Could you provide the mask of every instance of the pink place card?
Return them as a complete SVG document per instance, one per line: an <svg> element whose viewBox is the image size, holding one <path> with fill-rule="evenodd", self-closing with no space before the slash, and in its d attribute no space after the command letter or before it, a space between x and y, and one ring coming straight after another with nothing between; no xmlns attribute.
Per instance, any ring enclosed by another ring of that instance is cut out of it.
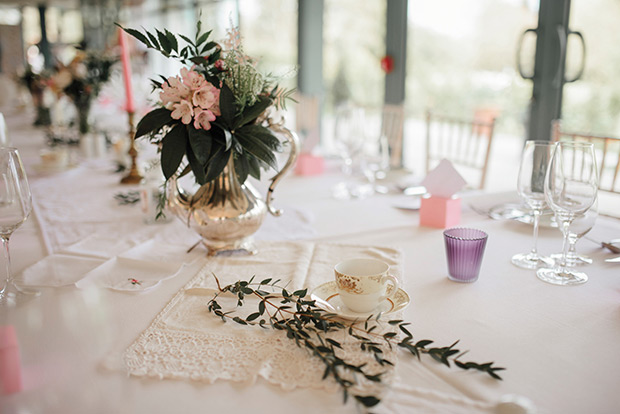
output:
<svg viewBox="0 0 620 414"><path fill-rule="evenodd" d="M21 391L22 387L21 367L19 350L17 340L17 336L13 325L0 326L0 394L9 394Z"/></svg>
<svg viewBox="0 0 620 414"><path fill-rule="evenodd" d="M450 161L442 159L436 168L429 172L421 184L426 188L428 195L421 199L420 214L420 225L429 227L440 228L452 227L459 224L461 215L461 199L453 195L466 185L466 181L463 178L456 170Z"/></svg>
<svg viewBox="0 0 620 414"><path fill-rule="evenodd" d="M295 172L298 175L319 175L323 173L325 168L324 161L323 157L311 154L312 153L301 153L298 157L296 165Z"/></svg>
<svg viewBox="0 0 620 414"><path fill-rule="evenodd" d="M422 198L419 216L420 218L420 226L423 226L437 228L446 228L455 226L459 224L461 215L461 199L457 197L446 198L434 196L427 196Z"/></svg>

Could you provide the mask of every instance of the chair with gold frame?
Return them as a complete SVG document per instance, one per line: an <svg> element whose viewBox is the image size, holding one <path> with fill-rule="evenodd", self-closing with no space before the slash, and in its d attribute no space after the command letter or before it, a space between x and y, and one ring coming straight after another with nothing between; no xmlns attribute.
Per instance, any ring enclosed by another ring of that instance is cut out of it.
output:
<svg viewBox="0 0 620 414"><path fill-rule="evenodd" d="M613 193L620 194L620 138L583 133L569 132L562 129L560 120L554 120L552 124L552 138L554 142L561 141L568 141L587 142L594 143L599 175L599 190Z"/></svg>
<svg viewBox="0 0 620 414"><path fill-rule="evenodd" d="M464 119L448 116L435 114L427 110L426 117L426 172L430 171L443 159L449 160L464 177L470 186L479 189L483 189L486 181L490 152L494 134L495 118L485 119Z"/></svg>

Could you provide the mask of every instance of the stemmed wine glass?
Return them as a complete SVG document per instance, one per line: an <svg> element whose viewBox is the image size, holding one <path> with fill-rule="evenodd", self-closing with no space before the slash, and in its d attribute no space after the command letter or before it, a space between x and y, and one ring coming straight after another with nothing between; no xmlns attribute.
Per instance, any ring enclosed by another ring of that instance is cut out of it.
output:
<svg viewBox="0 0 620 414"><path fill-rule="evenodd" d="M598 176L593 144L582 142L558 142L554 149L545 180L545 198L549 206L554 212L563 234L563 256L552 268L540 268L537 272L537 277L546 282L558 285L572 285L584 283L588 280L586 273L576 271L567 266L567 257L569 246L569 236L571 232L571 226L577 217L586 213L596 201L598 188Z"/></svg>
<svg viewBox="0 0 620 414"><path fill-rule="evenodd" d="M520 267L530 269L535 269L541 266L550 266L554 263L550 258L538 255L537 244L540 217L545 204L544 181L551 154L554 144L548 141L540 141L528 140L525 144L520 167L517 186L518 192L521 197L531 209L533 214L533 237L534 241L532 250L528 253L520 253L513 256L511 260L513 264Z"/></svg>
<svg viewBox="0 0 620 414"><path fill-rule="evenodd" d="M361 163L362 170L368 181L368 187L371 194L377 193L384 194L389 190L384 186L377 184L377 180L385 178L389 169L389 157L388 140L386 135L382 134L377 135L369 134L362 150Z"/></svg>
<svg viewBox="0 0 620 414"><path fill-rule="evenodd" d="M26 175L17 148L0 147L0 237L3 249L6 268L6 282L0 293L0 305L14 305L38 294L38 291L21 288L16 285L12 275L9 250L9 239L12 234L29 216L32 206L31 194Z"/></svg>
<svg viewBox="0 0 620 414"><path fill-rule="evenodd" d="M356 186L351 181L355 159L361 151L365 141L364 120L365 114L363 108L350 105L346 105L338 108L336 115L335 124L334 147L343 161L342 170L345 176L345 181L338 184L334 190L334 197L341 199L346 199L358 196Z"/></svg>
<svg viewBox="0 0 620 414"><path fill-rule="evenodd" d="M566 267L573 267L579 265L593 264L592 258L577 253L576 248L577 242L592 229L598 216L598 198L597 198L591 208L584 213L575 217L569 230L568 239L569 244L567 253L566 262ZM550 255L551 258L558 261L562 259L563 253L557 253Z"/></svg>

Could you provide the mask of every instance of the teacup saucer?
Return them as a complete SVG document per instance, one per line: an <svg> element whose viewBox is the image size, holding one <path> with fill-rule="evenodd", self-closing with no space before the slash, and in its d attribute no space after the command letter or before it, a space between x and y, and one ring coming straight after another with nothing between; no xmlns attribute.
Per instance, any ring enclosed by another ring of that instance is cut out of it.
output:
<svg viewBox="0 0 620 414"><path fill-rule="evenodd" d="M380 313L383 315L388 315L406 308L410 302L409 296L404 290L399 288L395 295L382 301L376 309L370 312L364 313L355 312L349 309L342 301L339 295L335 281L331 281L320 285L311 292L311 299L315 300L317 306L331 313L335 313L341 318L349 320L364 319L371 315L377 315ZM387 289L393 289L391 285Z"/></svg>

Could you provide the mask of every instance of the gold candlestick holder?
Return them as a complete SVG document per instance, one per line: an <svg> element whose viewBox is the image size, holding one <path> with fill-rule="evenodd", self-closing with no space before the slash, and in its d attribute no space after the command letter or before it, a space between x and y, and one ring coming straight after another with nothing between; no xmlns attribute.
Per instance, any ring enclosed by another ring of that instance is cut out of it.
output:
<svg viewBox="0 0 620 414"><path fill-rule="evenodd" d="M134 114L133 112L128 112L129 125L130 131L129 130L130 140L130 146L128 154L131 158L131 166L129 172L126 176L121 179L121 184L139 184L143 178L140 174L137 168L137 158L138 152L135 146L135 129L133 120Z"/></svg>

